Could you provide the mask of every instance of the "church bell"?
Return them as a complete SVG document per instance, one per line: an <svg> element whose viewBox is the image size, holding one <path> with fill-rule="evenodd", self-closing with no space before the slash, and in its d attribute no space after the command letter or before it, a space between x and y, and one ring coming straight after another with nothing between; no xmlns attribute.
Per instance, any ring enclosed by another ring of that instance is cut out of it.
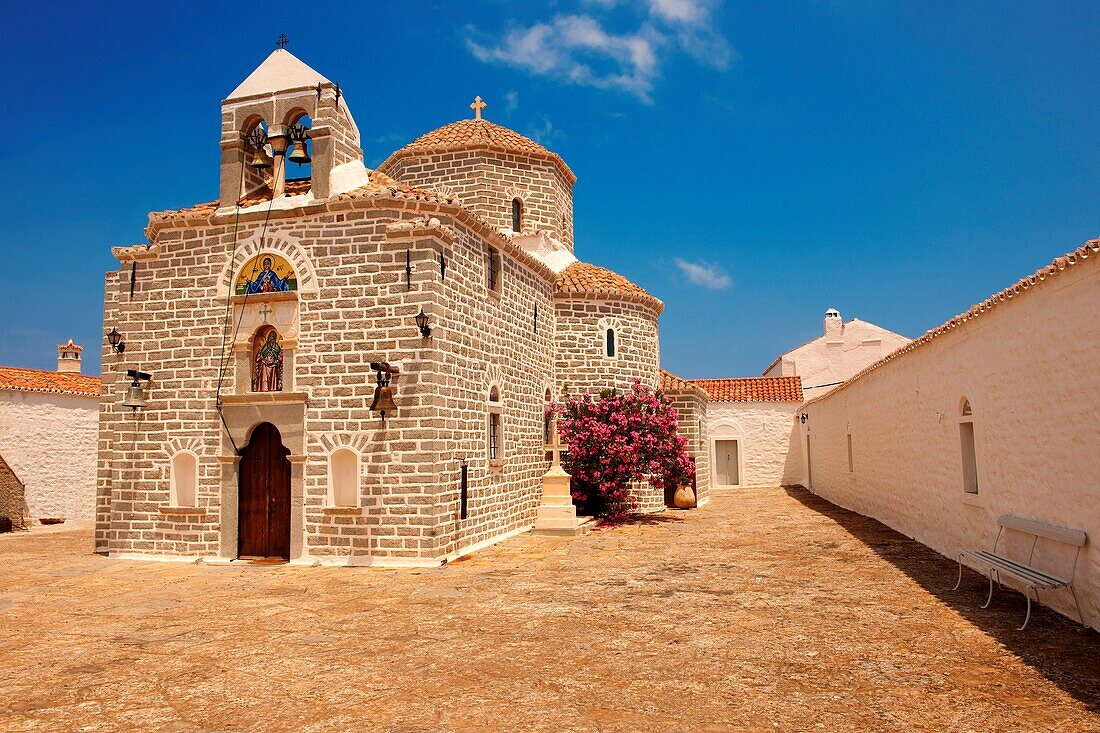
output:
<svg viewBox="0 0 1100 733"><path fill-rule="evenodd" d="M254 169L268 169L272 167L272 161L270 157L268 157L263 147L257 147L249 166Z"/></svg>
<svg viewBox="0 0 1100 733"><path fill-rule="evenodd" d="M370 409L375 412L379 412L384 422L387 412L396 412L397 406L393 398L393 390L390 384L392 375L398 372L398 368L385 362L371 362L370 367L376 371L376 384L374 396Z"/></svg>
<svg viewBox="0 0 1100 733"><path fill-rule="evenodd" d="M123 407L128 407L134 410L147 407L147 402L144 395L144 390L136 379L127 389L124 398L121 403Z"/></svg>
<svg viewBox="0 0 1100 733"><path fill-rule="evenodd" d="M304 140L296 140L293 144L290 152L288 156L289 161L300 165L311 163L311 158L308 154Z"/></svg>
<svg viewBox="0 0 1100 733"><path fill-rule="evenodd" d="M375 389L374 398L370 408L371 411L380 412L384 420L386 413L395 411L397 407L394 401L392 387L388 385L377 385Z"/></svg>

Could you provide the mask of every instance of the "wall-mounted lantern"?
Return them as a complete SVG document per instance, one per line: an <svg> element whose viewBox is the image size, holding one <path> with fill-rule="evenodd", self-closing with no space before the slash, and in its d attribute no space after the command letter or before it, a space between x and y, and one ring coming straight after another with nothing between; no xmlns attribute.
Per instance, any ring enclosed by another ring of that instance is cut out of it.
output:
<svg viewBox="0 0 1100 733"><path fill-rule="evenodd" d="M805 413L801 413L800 418L800 422L804 425L806 424L808 419L808 415Z"/></svg>
<svg viewBox="0 0 1100 733"><path fill-rule="evenodd" d="M394 412L397 408L393 396L393 390L390 384L392 375L398 373L398 369L385 362L371 362L370 367L376 371L376 384L374 397L370 410L380 413L383 423L387 412Z"/></svg>
<svg viewBox="0 0 1100 733"><path fill-rule="evenodd" d="M151 374L132 369L127 371L127 376L132 380L130 385L127 389L124 398L121 403L123 407L129 407L135 412L141 408L147 407L147 402L145 398L143 383L148 383L151 379Z"/></svg>
<svg viewBox="0 0 1100 733"><path fill-rule="evenodd" d="M418 313L414 318L416 324L422 336L426 338L430 336L431 332L431 328L428 324L429 318L424 311L422 307Z"/></svg>
<svg viewBox="0 0 1100 733"><path fill-rule="evenodd" d="M123 343L121 334L118 332L116 328L112 328L106 337L109 344L116 353L123 353L125 349L125 344Z"/></svg>

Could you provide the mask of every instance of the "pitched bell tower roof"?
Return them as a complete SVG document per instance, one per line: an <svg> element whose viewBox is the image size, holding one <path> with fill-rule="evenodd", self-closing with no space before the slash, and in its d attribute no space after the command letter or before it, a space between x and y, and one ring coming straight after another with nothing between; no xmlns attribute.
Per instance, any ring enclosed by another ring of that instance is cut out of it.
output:
<svg viewBox="0 0 1100 733"><path fill-rule="evenodd" d="M277 48L235 89L228 95L227 100L232 100L298 89L315 87L319 84L333 84L328 79L283 48Z"/></svg>

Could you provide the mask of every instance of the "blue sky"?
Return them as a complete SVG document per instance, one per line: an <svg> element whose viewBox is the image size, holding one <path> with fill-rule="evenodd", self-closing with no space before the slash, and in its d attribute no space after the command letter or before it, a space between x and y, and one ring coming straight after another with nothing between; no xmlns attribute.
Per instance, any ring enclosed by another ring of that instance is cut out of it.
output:
<svg viewBox="0 0 1100 733"><path fill-rule="evenodd" d="M827 306L914 337L1100 232L1100 92L1095 45L1100 3L728 2L692 0L518 2L514 0L472 2L360 3L358 8L291 4L143 4L27 3L10 8L0 29L3 97L10 106L4 158L11 178L0 201L4 274L0 295L0 365L53 368L56 344L71 336L88 347L86 371L98 374L103 273L116 266L109 247L142 242L147 212L217 198L219 101L266 57L280 31L290 36L289 50L342 86L360 128L368 167L419 134L468 115L475 94L488 101L487 118L534 137L561 154L576 173L576 252L581 258L621 272L667 302L661 329L663 366L688 378L758 374L780 353L818 335Z"/></svg>

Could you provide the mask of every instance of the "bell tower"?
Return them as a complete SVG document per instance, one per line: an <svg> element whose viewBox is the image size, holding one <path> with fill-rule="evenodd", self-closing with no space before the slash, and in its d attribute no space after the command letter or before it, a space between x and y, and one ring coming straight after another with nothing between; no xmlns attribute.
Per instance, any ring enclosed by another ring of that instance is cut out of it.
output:
<svg viewBox="0 0 1100 733"><path fill-rule="evenodd" d="M276 196L282 195L287 174L287 161L309 162L311 166L310 190L314 198L322 198L347 189L347 181L365 179L359 131L343 98L339 85L327 79L286 50L286 37L281 36L276 49L222 102L221 165L219 204L222 208L234 206L239 197L268 186Z"/></svg>

